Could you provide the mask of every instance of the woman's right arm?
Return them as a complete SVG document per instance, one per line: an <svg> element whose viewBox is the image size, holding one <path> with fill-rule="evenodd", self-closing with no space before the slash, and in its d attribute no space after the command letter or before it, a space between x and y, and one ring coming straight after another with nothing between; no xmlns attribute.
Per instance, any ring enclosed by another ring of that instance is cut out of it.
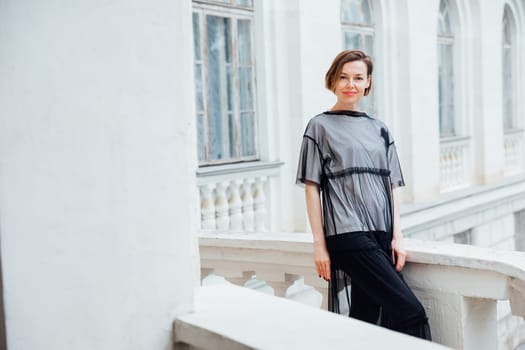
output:
<svg viewBox="0 0 525 350"><path fill-rule="evenodd" d="M306 202L308 217L313 234L314 244L314 261L318 275L328 281L331 275L330 266L330 260L326 245L323 229L321 209L320 191L318 185L310 182L305 182L305 190Z"/></svg>

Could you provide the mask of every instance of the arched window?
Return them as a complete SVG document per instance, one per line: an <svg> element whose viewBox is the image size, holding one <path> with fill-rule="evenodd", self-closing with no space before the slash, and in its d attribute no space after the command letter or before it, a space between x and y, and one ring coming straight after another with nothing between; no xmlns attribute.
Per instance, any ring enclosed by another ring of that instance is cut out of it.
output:
<svg viewBox="0 0 525 350"><path fill-rule="evenodd" d="M454 36L453 27L451 22L450 9L450 4L448 0L440 0L438 23L438 63L439 117L440 137L447 137L458 136L457 124L455 116L454 93Z"/></svg>
<svg viewBox="0 0 525 350"><path fill-rule="evenodd" d="M502 50L502 73L503 109L503 120L504 130L507 131L519 128L520 126L516 117L516 113L515 109L516 99L515 97L516 93L514 78L517 75L512 73L516 65L515 58L516 41L515 38L515 22L513 18L512 12L509 6L505 5L503 17Z"/></svg>
<svg viewBox="0 0 525 350"><path fill-rule="evenodd" d="M374 35L375 31L373 17L373 9L371 1L367 0L341 0L341 19L343 31L344 49L358 49L363 51L373 58L375 53L374 50ZM361 108L368 113L374 115L376 111L376 106L375 99L377 89L377 85L374 81L373 87L369 95L363 99Z"/></svg>

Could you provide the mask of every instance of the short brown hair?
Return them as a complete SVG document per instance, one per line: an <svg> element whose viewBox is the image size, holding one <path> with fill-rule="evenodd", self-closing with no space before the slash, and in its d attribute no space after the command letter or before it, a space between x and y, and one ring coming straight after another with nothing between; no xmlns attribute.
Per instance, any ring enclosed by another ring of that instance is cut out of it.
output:
<svg viewBox="0 0 525 350"><path fill-rule="evenodd" d="M372 86L372 80L373 64L371 58L362 51L358 50L344 50L337 55L334 59L332 63L325 76L325 87L333 92L336 84L340 77L344 64L354 61L360 61L364 62L367 67L367 76L370 80L370 86L364 90L364 96L368 95Z"/></svg>

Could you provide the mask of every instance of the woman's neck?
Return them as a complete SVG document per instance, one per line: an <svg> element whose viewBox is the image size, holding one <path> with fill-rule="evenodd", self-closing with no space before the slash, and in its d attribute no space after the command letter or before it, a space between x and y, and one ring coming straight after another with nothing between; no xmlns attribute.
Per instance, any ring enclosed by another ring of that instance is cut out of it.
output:
<svg viewBox="0 0 525 350"><path fill-rule="evenodd" d="M358 104L344 104L336 103L331 109L332 111L341 110L346 110L359 112Z"/></svg>

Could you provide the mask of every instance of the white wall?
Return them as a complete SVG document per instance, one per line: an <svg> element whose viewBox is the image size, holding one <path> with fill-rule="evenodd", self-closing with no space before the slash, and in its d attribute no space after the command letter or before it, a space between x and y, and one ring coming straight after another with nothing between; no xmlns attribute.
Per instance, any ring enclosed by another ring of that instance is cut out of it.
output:
<svg viewBox="0 0 525 350"><path fill-rule="evenodd" d="M174 316L191 309L197 257L193 232L197 225L193 208L197 208L194 172L196 165L193 108L193 89L187 85L192 80L191 1L158 0L146 2L133 0L95 1L7 1L0 3L0 216L1 248L8 345L9 349L170 349L170 332Z"/></svg>

